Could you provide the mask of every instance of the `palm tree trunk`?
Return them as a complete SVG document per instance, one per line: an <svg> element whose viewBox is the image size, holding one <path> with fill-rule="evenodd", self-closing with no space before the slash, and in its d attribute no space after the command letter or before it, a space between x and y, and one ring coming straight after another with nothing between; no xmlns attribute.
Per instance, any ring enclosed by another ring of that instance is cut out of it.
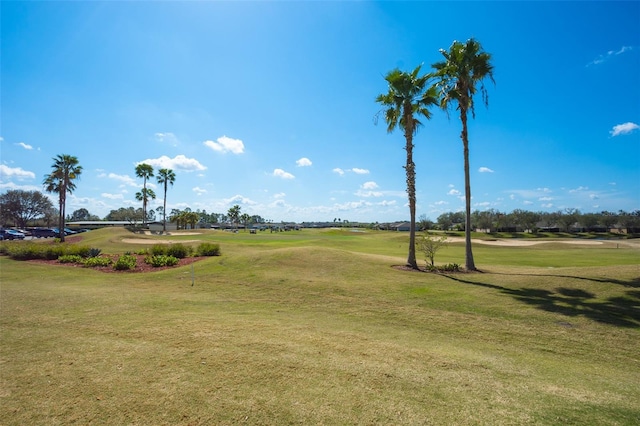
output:
<svg viewBox="0 0 640 426"><path fill-rule="evenodd" d="M465 268L469 271L475 271L476 269L472 253L471 236L471 200L470 177L469 154L467 124L467 109L461 105L460 108L460 115L462 126L461 138L463 143L464 159L465 189Z"/></svg>
<svg viewBox="0 0 640 426"><path fill-rule="evenodd" d="M167 184L165 180L164 188L164 192L163 211L163 233L166 233L166 202Z"/></svg>
<svg viewBox="0 0 640 426"><path fill-rule="evenodd" d="M58 227L59 232L60 242L65 242L64 221L66 199L66 188L60 188L61 192L60 193L59 201L60 207L59 205L60 211Z"/></svg>
<svg viewBox="0 0 640 426"><path fill-rule="evenodd" d="M416 258L415 243L415 233L416 229L415 220L416 211L415 166L412 158L413 142L412 144L413 132L413 126L408 122L412 122L411 117L407 117L407 123L405 133L406 143L407 159L405 168L406 172L408 200L409 198L410 220L409 250L408 253L407 266L408 266L414 269L418 269Z"/></svg>

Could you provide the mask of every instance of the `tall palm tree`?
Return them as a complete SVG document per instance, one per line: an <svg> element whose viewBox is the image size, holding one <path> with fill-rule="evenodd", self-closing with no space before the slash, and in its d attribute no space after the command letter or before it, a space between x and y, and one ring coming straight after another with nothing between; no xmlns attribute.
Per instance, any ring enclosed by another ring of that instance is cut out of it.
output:
<svg viewBox="0 0 640 426"><path fill-rule="evenodd" d="M145 163L141 163L136 166L135 171L137 177L143 178L143 194L146 193L147 188L146 187L147 179L154 176L153 167L150 165ZM147 217L147 205L148 197L141 197L143 204L143 225L147 224L146 223ZM155 199L155 193L153 197Z"/></svg>
<svg viewBox="0 0 640 426"><path fill-rule="evenodd" d="M52 166L52 172L45 176L43 183L47 192L58 193L59 197L59 220L58 222L60 241L65 242L65 235L64 231L65 225L66 194L71 193L76 189L75 180L78 179L82 171L82 166L80 166L77 157L69 155L63 154L53 158L54 162Z"/></svg>
<svg viewBox="0 0 640 426"><path fill-rule="evenodd" d="M164 190L163 213L163 232L166 232L166 207L167 189L169 184L173 186L175 179L175 173L170 169L163 168L158 171L157 180L158 184L162 184Z"/></svg>
<svg viewBox="0 0 640 426"><path fill-rule="evenodd" d="M488 107L488 96L483 81L487 77L495 84L493 77L493 67L491 63L491 55L483 51L482 47L479 42L472 38L463 43L455 40L448 51L441 49L441 53L444 57L444 61L438 62L431 65L434 69L441 102L441 107L448 111L450 104L455 102L459 111L462 125L461 137L463 145L464 161L466 213L465 220L465 241L466 245L465 266L466 270L476 270L471 247L471 197L469 163L469 149L467 125L468 111L475 119L474 96L479 88L483 103Z"/></svg>
<svg viewBox="0 0 640 426"><path fill-rule="evenodd" d="M143 205L143 224L145 224L147 220L147 213L145 209L146 206L151 199L155 199L156 195L154 191L150 188L144 188L135 194L136 201L142 201Z"/></svg>
<svg viewBox="0 0 640 426"><path fill-rule="evenodd" d="M405 169L410 213L410 238L407 265L414 269L418 269L415 250L415 234L416 228L415 211L416 207L415 166L413 159L413 138L421 124L419 117L431 118L430 107L438 104L435 86L427 87L430 75L419 75L421 66L417 66L412 72L405 72L395 69L390 72L384 77L388 84L388 92L377 96L375 101L382 105L388 133L390 133L397 128L403 130L406 143L405 149L407 154Z"/></svg>

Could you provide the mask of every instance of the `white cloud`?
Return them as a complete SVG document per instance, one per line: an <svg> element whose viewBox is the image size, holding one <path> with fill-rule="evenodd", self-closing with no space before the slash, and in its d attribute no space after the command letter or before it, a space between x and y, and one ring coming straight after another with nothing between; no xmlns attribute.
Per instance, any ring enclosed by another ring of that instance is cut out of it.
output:
<svg viewBox="0 0 640 426"><path fill-rule="evenodd" d="M106 176L104 173L97 176L100 178L107 177L110 179L116 180L126 185L135 187L139 186L135 179L127 175L118 175L114 173L110 173Z"/></svg>
<svg viewBox="0 0 640 426"><path fill-rule="evenodd" d="M551 197L542 197L538 198L538 201L551 201L555 198Z"/></svg>
<svg viewBox="0 0 640 426"><path fill-rule="evenodd" d="M457 196L461 194L457 189L451 189L448 193L448 195L452 195Z"/></svg>
<svg viewBox="0 0 640 426"><path fill-rule="evenodd" d="M296 161L296 165L299 167L303 167L310 166L312 165L312 161L305 157L303 157Z"/></svg>
<svg viewBox="0 0 640 426"><path fill-rule="evenodd" d="M375 182L371 181L368 181L361 185L361 188L370 190L378 188L378 186Z"/></svg>
<svg viewBox="0 0 640 426"><path fill-rule="evenodd" d="M148 164L157 169L167 168L172 170L195 171L207 170L200 162L195 159L188 158L183 155L178 155L172 159L164 155L156 159L149 159L136 163L136 165L144 163Z"/></svg>
<svg viewBox="0 0 640 426"><path fill-rule="evenodd" d="M579 186L578 188L569 190L569 193L574 193L583 191L588 190L588 187Z"/></svg>
<svg viewBox="0 0 640 426"><path fill-rule="evenodd" d="M206 193L208 192L206 191L208 190L197 187L195 187L191 190L199 195Z"/></svg>
<svg viewBox="0 0 640 426"><path fill-rule="evenodd" d="M344 175L345 171L340 168L335 168L332 170L335 174L336 173L340 175Z"/></svg>
<svg viewBox="0 0 640 426"><path fill-rule="evenodd" d="M204 141L203 144L208 147L215 151L223 153L230 152L234 154L242 154L244 151L244 145L242 140L230 138L226 136L223 136L218 138L215 142L210 140Z"/></svg>
<svg viewBox="0 0 640 426"><path fill-rule="evenodd" d="M155 140L160 143L167 143L173 146L178 146L179 142L178 138L173 133L169 132L161 133L163 132L158 132L154 134L154 136Z"/></svg>
<svg viewBox="0 0 640 426"><path fill-rule="evenodd" d="M20 142L16 144L16 145L20 146L25 149L28 150L32 150L33 148L34 147L30 145L23 142Z"/></svg>
<svg viewBox="0 0 640 426"><path fill-rule="evenodd" d="M629 134L635 130L640 129L640 127L638 124L631 122L626 122L628 123L619 124L614 126L610 133L612 137Z"/></svg>
<svg viewBox="0 0 640 426"><path fill-rule="evenodd" d="M439 201L438 201L433 204L437 205L446 205L450 204L446 201L441 201L443 200Z"/></svg>
<svg viewBox="0 0 640 426"><path fill-rule="evenodd" d="M110 199L113 200L120 200L124 198L123 194L117 194L103 193L100 195L104 198Z"/></svg>
<svg viewBox="0 0 640 426"><path fill-rule="evenodd" d="M234 195L233 197L226 199L223 200L224 203L228 205L233 204L256 205L257 203L248 198L245 197L238 194L239 195Z"/></svg>
<svg viewBox="0 0 640 426"><path fill-rule="evenodd" d="M494 170L491 169L487 167L481 167L477 170L481 173L494 173Z"/></svg>
<svg viewBox="0 0 640 426"><path fill-rule="evenodd" d="M363 197L379 197L383 196L383 193L379 191L366 191L358 190L355 194L356 196Z"/></svg>
<svg viewBox="0 0 640 426"><path fill-rule="evenodd" d="M281 169L274 169L273 174L273 176L278 177L285 179L294 179L295 177L294 175L285 171Z"/></svg>
<svg viewBox="0 0 640 426"><path fill-rule="evenodd" d="M368 174L370 173L369 170L365 169L356 168L352 168L351 171L357 174Z"/></svg>
<svg viewBox="0 0 640 426"><path fill-rule="evenodd" d="M280 193L274 194L273 197L275 199L281 199L285 197L286 195L285 193L281 192Z"/></svg>
<svg viewBox="0 0 640 426"><path fill-rule="evenodd" d="M603 63L609 59L613 57L629 51L633 50L633 46L624 46L620 48L620 49L616 51L612 50L603 55L602 54L600 55L595 59L591 62L587 64L587 66L594 65L598 65Z"/></svg>
<svg viewBox="0 0 640 426"><path fill-rule="evenodd" d="M12 179L12 177L20 180L25 179L35 179L35 173L28 171L24 170L20 167L12 168L7 166L3 164L0 164L0 177Z"/></svg>

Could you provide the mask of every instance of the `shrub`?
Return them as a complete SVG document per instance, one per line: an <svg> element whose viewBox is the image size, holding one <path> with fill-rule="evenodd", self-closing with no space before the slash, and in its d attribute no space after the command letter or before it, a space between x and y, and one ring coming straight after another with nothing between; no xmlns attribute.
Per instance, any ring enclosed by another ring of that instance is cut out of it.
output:
<svg viewBox="0 0 640 426"><path fill-rule="evenodd" d="M84 260L83 265L86 267L98 267L109 266L112 262L111 258L105 257L101 257L97 256L95 257L91 257Z"/></svg>
<svg viewBox="0 0 640 426"><path fill-rule="evenodd" d="M94 258L100 255L101 251L101 249L97 248L91 248L88 253L88 257L90 258Z"/></svg>
<svg viewBox="0 0 640 426"><path fill-rule="evenodd" d="M83 257L78 255L72 254L68 255L63 255L58 258L58 262L63 263L83 263Z"/></svg>
<svg viewBox="0 0 640 426"><path fill-rule="evenodd" d="M220 254L220 248L219 244L204 242L199 245L196 250L197 255L202 256L219 256Z"/></svg>
<svg viewBox="0 0 640 426"><path fill-rule="evenodd" d="M171 245L167 248L166 255L175 257L180 259L190 256L192 248L179 243Z"/></svg>
<svg viewBox="0 0 640 426"><path fill-rule="evenodd" d="M137 261L135 257L129 254L124 254L118 258L114 264L114 269L119 270L130 270L135 269Z"/></svg>
<svg viewBox="0 0 640 426"><path fill-rule="evenodd" d="M136 254L141 255L145 255L149 254L149 251L145 248L146 249L141 249L135 252Z"/></svg>
<svg viewBox="0 0 640 426"><path fill-rule="evenodd" d="M155 244L150 248L149 252L152 256L159 255L166 255L167 253L167 246L162 244Z"/></svg>
<svg viewBox="0 0 640 426"><path fill-rule="evenodd" d="M154 255L145 257L145 263L146 263L154 267L173 266L177 265L179 263L179 259L173 256L163 255Z"/></svg>
<svg viewBox="0 0 640 426"><path fill-rule="evenodd" d="M16 244L7 245L7 255L13 259L20 260L45 259L44 250L44 245L32 243L22 243ZM56 256L51 259L57 259L58 256Z"/></svg>

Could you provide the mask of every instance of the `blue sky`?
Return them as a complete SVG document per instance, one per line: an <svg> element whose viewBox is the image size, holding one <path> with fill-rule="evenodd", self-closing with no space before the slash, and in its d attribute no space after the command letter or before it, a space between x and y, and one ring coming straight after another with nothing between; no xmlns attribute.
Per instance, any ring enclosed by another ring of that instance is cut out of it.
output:
<svg viewBox="0 0 640 426"><path fill-rule="evenodd" d="M475 37L493 57L495 85L488 83L489 108L477 101L476 118L469 125L472 209L555 211L573 207L585 212L640 210L640 3L634 2L162 2L1 2L1 49L0 192L12 189L43 190L42 181L58 153L77 156L84 170L66 209L70 213L82 207L101 217L120 207L141 207L134 197L143 185L133 172L139 162L174 169L177 178L167 197L167 207L225 213L236 203L244 212L275 221L392 221L408 219L402 132L387 133L382 119L375 125L376 95L388 91L383 76L395 67L408 71L421 64L426 72L452 42ZM464 177L460 123L456 114L436 110L416 135L414 155L417 168L417 213L435 220L443 212L464 210ZM152 185L159 197L150 206L162 206L162 188Z"/></svg>

